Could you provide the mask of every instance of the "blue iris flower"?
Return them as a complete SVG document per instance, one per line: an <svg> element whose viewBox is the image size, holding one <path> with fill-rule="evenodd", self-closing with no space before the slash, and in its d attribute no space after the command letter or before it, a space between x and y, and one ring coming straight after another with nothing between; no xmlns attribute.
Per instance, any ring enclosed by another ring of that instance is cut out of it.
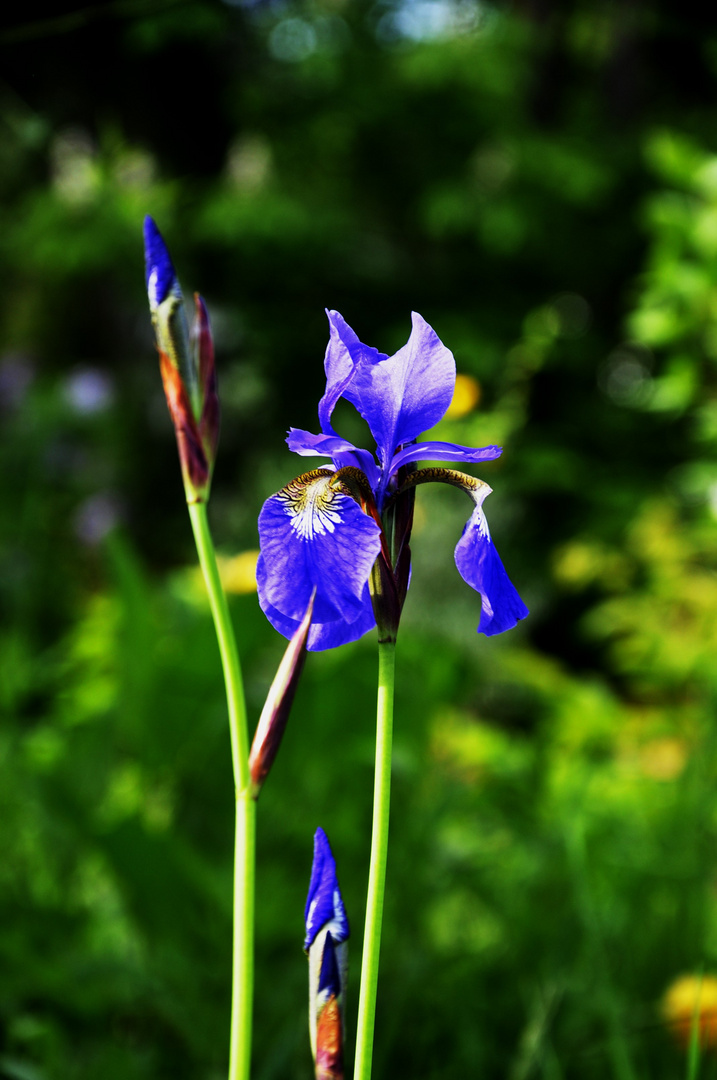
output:
<svg viewBox="0 0 717 1080"><path fill-rule="evenodd" d="M479 631L489 636L510 629L529 613L509 579L491 538L482 505L491 488L482 481L448 467L417 469L418 461L472 464L497 458L502 450L495 445L477 449L446 442L415 440L444 416L452 399L456 377L454 357L420 315L413 313L410 340L391 357L363 344L338 312L329 311L330 337L325 357L326 389L318 407L321 435L291 428L286 442L298 455L330 458L330 464L300 476L265 502L259 518L261 553L256 573L260 605L275 629L290 638L301 621L314 588L317 594L307 648L318 651L356 640L377 624L384 637L395 635L410 576L410 535L415 487L430 480L460 486L471 498L475 507L454 552L459 573L481 596ZM340 397L352 404L367 423L376 445L375 453L357 447L335 432L331 416Z"/></svg>

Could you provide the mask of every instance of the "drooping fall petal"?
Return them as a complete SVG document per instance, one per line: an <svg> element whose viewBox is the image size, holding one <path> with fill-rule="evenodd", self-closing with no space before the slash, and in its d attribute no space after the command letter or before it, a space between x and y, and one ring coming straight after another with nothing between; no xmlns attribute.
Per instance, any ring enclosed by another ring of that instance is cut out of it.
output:
<svg viewBox="0 0 717 1080"><path fill-rule="evenodd" d="M409 475L404 485L404 491L427 482L440 482L463 489L471 498L474 504L474 510L455 549L455 561L462 578L480 594L482 607L478 631L491 636L514 627L519 620L527 616L529 612L510 580L493 543L482 506L483 502L492 490L484 481L451 469L436 467L419 470Z"/></svg>
<svg viewBox="0 0 717 1080"><path fill-rule="evenodd" d="M478 632L491 636L513 628L518 621L526 617L529 612L512 583L494 546L482 506L477 505L471 516L456 547L454 555L457 568L465 581L480 593L482 606Z"/></svg>
<svg viewBox="0 0 717 1080"><path fill-rule="evenodd" d="M261 554L257 568L257 581L260 605L270 620L283 633L290 637L295 625L287 635L286 619L293 623L302 619L312 591L316 589L312 631L326 624L336 624L338 628L360 622L362 626L370 606L367 584L371 569L381 547L379 527L373 519L362 511L355 500L336 489L334 474L326 470L316 470L297 479L266 501L259 517ZM310 633L309 648L314 647Z"/></svg>

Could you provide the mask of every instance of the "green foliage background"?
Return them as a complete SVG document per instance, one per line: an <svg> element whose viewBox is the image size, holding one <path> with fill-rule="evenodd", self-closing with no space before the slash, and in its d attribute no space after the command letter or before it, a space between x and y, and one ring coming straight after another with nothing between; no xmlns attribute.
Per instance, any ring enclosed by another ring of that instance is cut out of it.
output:
<svg viewBox="0 0 717 1080"><path fill-rule="evenodd" d="M229 982L232 798L228 734L217 649L200 587L144 297L140 221L151 212L168 240L186 290L202 289L215 323L224 422L210 518L225 554L254 549L260 502L302 469L281 442L288 425L312 428L321 391L326 306L339 309L364 340L390 352L405 341L412 307L429 319L481 392L477 409L442 424L437 436L474 445L503 444L503 458L485 467L492 534L532 616L510 635L477 639L478 601L457 575L450 555L469 510L454 491L419 492L413 581L399 643L395 788L376 1054L376 1077L669 1078L688 1074L684 1053L662 1024L660 998L677 975L717 969L715 657L717 653L717 148L715 141L717 31L688 4L356 0L115 0L94 8L17 9L0 28L0 321L0 1076L20 1080L221 1077L226 1067ZM316 825L330 834L353 927L353 969L358 972L370 825L376 644L372 639L309 660L282 751L260 802L255 1078L310 1077L302 916ZM283 648L249 593L231 600L255 718ZM716 1057L704 1052L700 1075L717 1075Z"/></svg>

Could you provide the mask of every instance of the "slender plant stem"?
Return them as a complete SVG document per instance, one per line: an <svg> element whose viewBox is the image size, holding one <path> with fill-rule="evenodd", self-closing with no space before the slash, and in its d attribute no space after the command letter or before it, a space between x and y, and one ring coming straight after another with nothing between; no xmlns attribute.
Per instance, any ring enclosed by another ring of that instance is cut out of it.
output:
<svg viewBox="0 0 717 1080"><path fill-rule="evenodd" d="M249 782L247 721L242 676L236 643L225 594L222 586L213 543L208 524L206 503L188 503L188 508L201 567L206 585L220 651L227 696L234 780L237 794L247 788Z"/></svg>
<svg viewBox="0 0 717 1080"><path fill-rule="evenodd" d="M369 1080L371 1075L376 1004L389 825L392 737L395 670L395 642L379 643L376 758L375 765L373 826L361 973L354 1080Z"/></svg>
<svg viewBox="0 0 717 1080"><path fill-rule="evenodd" d="M256 804L248 788L237 794L236 811L234 879L234 918L232 995L229 1080L250 1080L253 997L254 958L254 903Z"/></svg>
<svg viewBox="0 0 717 1080"><path fill-rule="evenodd" d="M226 598L221 582L214 548L209 528L205 503L190 503L188 507L201 567L205 581L220 651L227 696L236 805L233 922L232 996L229 1080L248 1080L250 1073L253 988L253 952L255 865L255 802L250 794L249 785L247 717L240 663Z"/></svg>

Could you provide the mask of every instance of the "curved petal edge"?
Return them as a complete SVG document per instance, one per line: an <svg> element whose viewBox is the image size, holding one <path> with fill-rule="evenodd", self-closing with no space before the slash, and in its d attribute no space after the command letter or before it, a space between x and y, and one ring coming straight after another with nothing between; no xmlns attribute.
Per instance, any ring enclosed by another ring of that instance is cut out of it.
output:
<svg viewBox="0 0 717 1080"><path fill-rule="evenodd" d="M526 617L529 612L510 580L491 538L484 512L481 506L476 506L455 549L455 562L460 574L466 582L480 594L483 606L477 632L492 636L513 628L518 621Z"/></svg>

